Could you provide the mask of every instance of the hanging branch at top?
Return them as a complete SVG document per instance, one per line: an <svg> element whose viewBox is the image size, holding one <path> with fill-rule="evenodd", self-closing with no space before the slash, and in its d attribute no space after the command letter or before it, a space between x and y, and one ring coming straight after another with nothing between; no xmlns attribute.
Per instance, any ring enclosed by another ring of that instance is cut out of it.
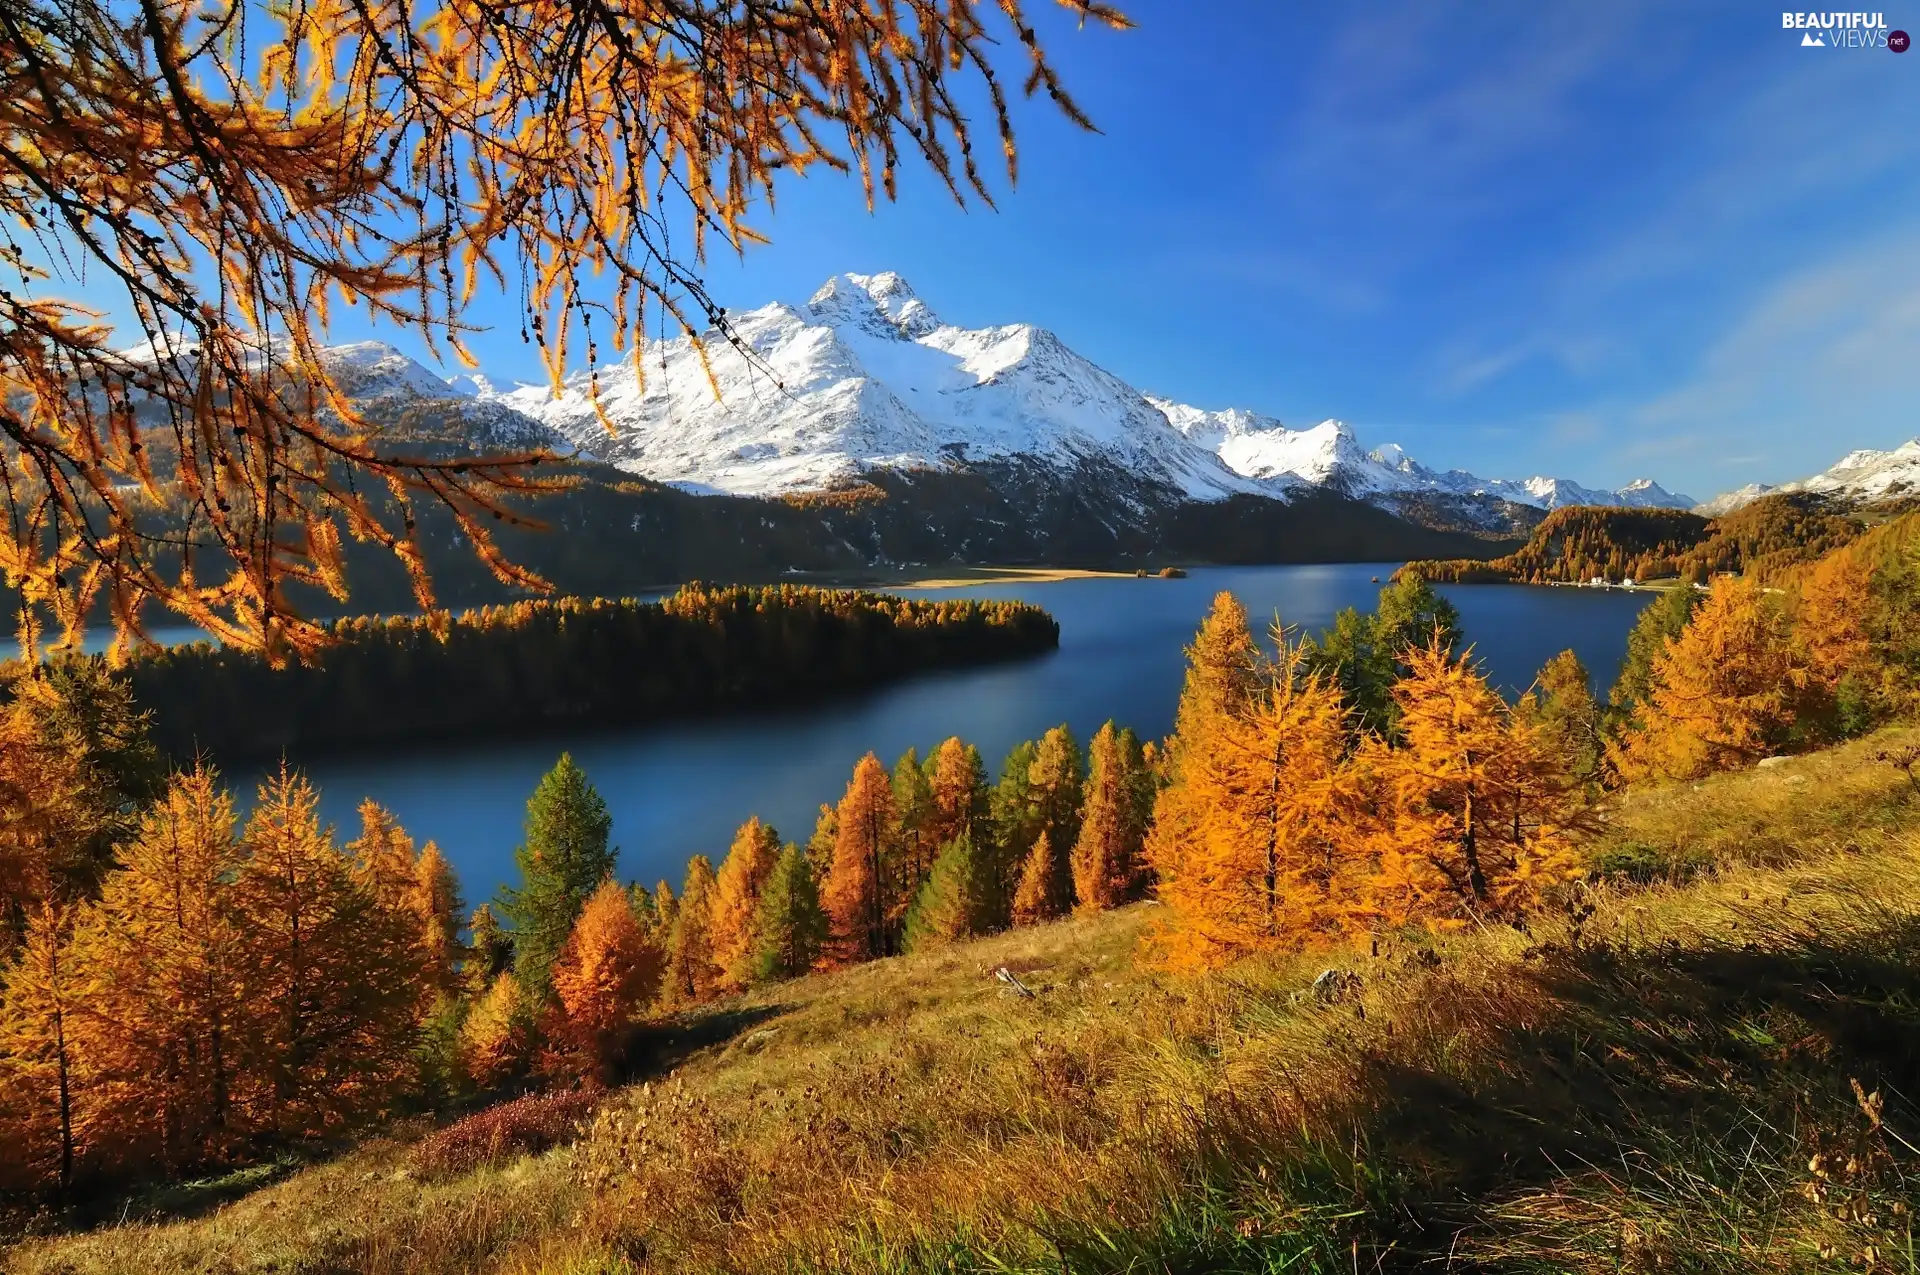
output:
<svg viewBox="0 0 1920 1275"><path fill-rule="evenodd" d="M736 339L698 276L712 242L738 251L759 239L745 219L781 177L818 166L858 174L868 199L893 197L903 163L928 165L955 199L991 199L963 98L983 99L1010 182L1017 172L1003 61L1025 65L1024 94L1046 93L1073 122L1092 127L1061 83L1018 0L436 0L275 0L263 9L243 0L0 0L0 259L20 280L0 290L0 571L20 599L22 644L35 651L49 621L70 641L103 599L123 643L141 638L142 609L155 602L229 643L310 658L326 635L294 609L289 584L347 596L341 549L347 536L384 546L405 565L422 609L433 599L414 516L420 501L445 505L464 538L502 581L543 589L494 546L494 524L528 525L513 499L555 489L544 452L449 458L396 442L358 414L322 362L323 336L337 304L413 328L469 365L460 315L485 278L521 297L523 336L538 345L556 388L576 349L592 367L605 343L638 359L649 325ZM111 285L146 339L134 352L115 352L100 314L38 292L44 280ZM1081 18L1125 28L1124 16L1095 0L1057 0Z"/></svg>

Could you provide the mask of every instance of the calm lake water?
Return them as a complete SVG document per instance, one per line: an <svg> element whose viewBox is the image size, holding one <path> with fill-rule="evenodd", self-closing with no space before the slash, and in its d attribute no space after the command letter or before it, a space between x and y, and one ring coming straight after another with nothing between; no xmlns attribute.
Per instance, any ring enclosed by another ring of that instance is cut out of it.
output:
<svg viewBox="0 0 1920 1275"><path fill-rule="evenodd" d="M369 756L316 758L304 768L321 791L324 815L351 836L359 800L369 796L391 809L416 840L436 840L458 871L471 904L510 879L527 796L563 749L572 752L609 803L622 878L679 883L688 856L705 852L718 863L739 823L756 813L793 841L810 835L820 802L837 801L859 756L874 750L889 766L908 746L926 750L952 734L979 746L993 775L1009 748L1065 720L1083 743L1110 717L1152 739L1169 732L1183 676L1185 646L1218 590L1233 590L1259 625L1277 613L1289 624L1317 631L1343 606L1370 608L1392 565L1338 565L1200 569L1182 580L1083 579L934 591L937 597L1019 598L1048 608L1062 624L1059 651L1031 661L926 677L813 707L610 731L578 730L506 741L447 744ZM1617 672L1633 620L1651 593L1480 585L1445 588L1491 678L1510 694L1523 690L1546 659L1569 646L1580 655L1603 693Z"/></svg>

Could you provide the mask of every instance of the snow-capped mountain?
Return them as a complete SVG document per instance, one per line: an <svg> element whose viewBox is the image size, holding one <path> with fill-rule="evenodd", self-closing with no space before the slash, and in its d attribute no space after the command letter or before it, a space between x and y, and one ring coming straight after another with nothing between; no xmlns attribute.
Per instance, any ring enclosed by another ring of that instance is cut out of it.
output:
<svg viewBox="0 0 1920 1275"><path fill-rule="evenodd" d="M836 275L801 306L775 303L733 318L731 326L747 354L710 334L704 343L719 390L717 399L693 342L683 338L646 347L644 384L628 361L573 376L557 399L545 385L478 394L547 424L580 449L630 471L695 490L761 495L826 488L878 469L956 471L1011 464L1124 475L1175 500L1210 502L1243 493L1283 499L1305 487L1328 488L1403 512L1413 498L1441 498L1476 506L1480 526L1512 521L1507 506L1547 509L1570 503L1683 506L1693 503L1644 480L1618 492L1595 491L1562 479L1486 480L1461 471L1431 471L1391 444L1368 452L1345 424L1333 420L1303 431L1243 410L1208 411L1150 397L1074 352L1054 333L1024 323L972 330L945 323L896 273ZM610 436L591 403L596 384L602 408L616 427Z"/></svg>
<svg viewBox="0 0 1920 1275"><path fill-rule="evenodd" d="M1418 493L1487 498L1544 509L1575 505L1685 508L1692 499L1671 493L1649 479L1641 479L1617 491L1594 490L1561 478L1537 477L1524 480L1484 479L1462 470L1434 471L1411 458L1396 443L1366 450L1346 423L1331 419L1307 430L1289 430L1277 420L1237 409L1210 412L1160 399L1150 399L1184 435L1216 452L1238 474L1269 480L1291 477L1315 486L1333 487L1349 495L1380 501Z"/></svg>
<svg viewBox="0 0 1920 1275"><path fill-rule="evenodd" d="M1779 485L1750 484L1698 505L1694 511L1712 517L1738 508L1762 496L1778 493L1813 492L1868 503L1908 496L1920 496L1920 436L1886 452L1868 449L1852 451L1824 472L1802 480Z"/></svg>
<svg viewBox="0 0 1920 1275"><path fill-rule="evenodd" d="M1312 491L1339 493L1428 525L1487 531L1521 531L1548 509L1570 504L1686 507L1693 502L1644 479L1618 491L1594 490L1562 478L1492 479L1424 466L1393 444L1366 449L1346 423L1330 420L1302 430L1242 409L1211 411L1149 396L1070 349L1055 333L1025 323L973 329L946 323L896 273L836 275L802 304L773 303L729 319L733 342L716 332L645 345L640 376L631 358L573 375L557 398L548 385L499 388L481 373L444 378L389 345L371 341L333 347L323 354L331 374L369 420L444 441L513 447L557 445L690 492L756 496L822 491L877 475L959 475L987 483L1005 500L1081 509L1112 526L1144 511L1254 496L1286 502Z"/></svg>
<svg viewBox="0 0 1920 1275"><path fill-rule="evenodd" d="M693 489L759 495L823 489L847 482L873 469L956 471L994 464L1035 463L1067 473L1100 466L1190 500L1212 501L1235 493L1272 494L1273 486L1235 474L1214 452L1190 441L1131 386L1076 354L1050 331L1022 324L974 330L944 324L896 274L837 276L799 307L774 303L731 319L739 348L710 334L704 343L707 365L689 338L654 344L644 350L644 383L629 360L572 376L558 399L543 385L480 397L506 404L546 424L581 449L633 472ZM615 431L610 435L591 405L594 385Z"/></svg>

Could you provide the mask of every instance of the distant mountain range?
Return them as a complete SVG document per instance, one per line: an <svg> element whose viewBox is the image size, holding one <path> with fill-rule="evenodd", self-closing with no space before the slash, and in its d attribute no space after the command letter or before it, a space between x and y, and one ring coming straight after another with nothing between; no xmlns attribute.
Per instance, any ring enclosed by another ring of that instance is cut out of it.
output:
<svg viewBox="0 0 1920 1275"><path fill-rule="evenodd" d="M719 397L692 342L683 338L647 347L644 386L627 360L573 376L557 400L546 385L477 391L478 401L504 405L547 425L580 450L634 473L696 491L767 495L831 489L881 470L943 472L1038 468L1068 480L1087 473L1121 477L1130 503L1214 502L1241 495L1286 501L1307 487L1334 491L1430 524L1509 532L1529 527L1546 510L1569 504L1686 508L1694 502L1644 479L1618 491L1594 490L1562 478L1484 479L1460 470L1431 470L1392 445L1366 450L1343 422L1327 421L1303 431L1243 410L1209 411L1150 396L1074 352L1054 333L1025 323L971 330L946 323L896 274L835 276L801 306L773 303L731 319L744 353L711 334L703 341ZM610 437L588 397L593 384L616 430Z"/></svg>
<svg viewBox="0 0 1920 1275"><path fill-rule="evenodd" d="M1726 513L1767 494L1809 492L1835 496L1854 503L1873 503L1905 497L1920 497L1920 436L1888 451L1855 450L1824 472L1802 480L1779 485L1751 484L1696 506L1694 511L1711 517Z"/></svg>
<svg viewBox="0 0 1920 1275"><path fill-rule="evenodd" d="M1261 562L1493 557L1559 507L1687 508L1695 502L1644 479L1614 491L1590 488L1561 477L1495 479L1422 465L1392 443L1369 449L1339 420L1297 430L1245 409L1207 410L1145 394L1031 324L967 330L941 321L897 274L835 276L802 305L771 304L730 319L737 346L713 331L703 338L712 381L691 339L651 343L643 349L644 386L627 360L573 376L557 399L548 385L498 388L484 373L447 379L378 341L336 346L323 355L338 383L379 426L450 449L547 446L572 453L587 485L538 511L561 534L528 541L520 553L574 592L615 592L685 577L765 579L796 571L839 572L937 562L1042 561L1081 565L1183 561ZM1920 439L1892 453L1856 452L1826 474L1784 487L1874 497L1911 490L1920 479ZM453 564L435 568L471 600L485 600L494 586ZM1698 507L1716 513L1771 490L1755 486ZM441 563L462 562L451 527L435 532ZM609 432L588 395L595 383Z"/></svg>

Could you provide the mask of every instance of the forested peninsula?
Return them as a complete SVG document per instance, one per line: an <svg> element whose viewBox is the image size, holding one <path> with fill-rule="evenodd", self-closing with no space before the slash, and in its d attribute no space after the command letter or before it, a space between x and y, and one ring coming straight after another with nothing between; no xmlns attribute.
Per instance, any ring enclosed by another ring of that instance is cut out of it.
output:
<svg viewBox="0 0 1920 1275"><path fill-rule="evenodd" d="M348 618L333 622L333 642L315 664L275 668L259 653L201 643L138 654L122 672L139 702L153 712L156 741L179 760L204 752L225 761L439 738L497 735L551 726L627 724L684 713L796 702L885 683L913 673L1038 654L1058 647L1059 623L1039 607L1017 602L966 600L921 601L880 594L785 585L710 587L692 583L664 601L585 599L527 601L447 615Z"/></svg>
<svg viewBox="0 0 1920 1275"><path fill-rule="evenodd" d="M1662 579L1702 582L1719 573L1748 573L1765 582L1855 541L1871 524L1901 512L1893 507L1871 516L1843 502L1817 493L1799 492L1767 495L1712 519L1675 509L1576 506L1557 509L1535 528L1524 545L1508 554L1486 560L1470 558L1410 562L1402 571L1439 583L1584 583L1597 578L1611 582Z"/></svg>

